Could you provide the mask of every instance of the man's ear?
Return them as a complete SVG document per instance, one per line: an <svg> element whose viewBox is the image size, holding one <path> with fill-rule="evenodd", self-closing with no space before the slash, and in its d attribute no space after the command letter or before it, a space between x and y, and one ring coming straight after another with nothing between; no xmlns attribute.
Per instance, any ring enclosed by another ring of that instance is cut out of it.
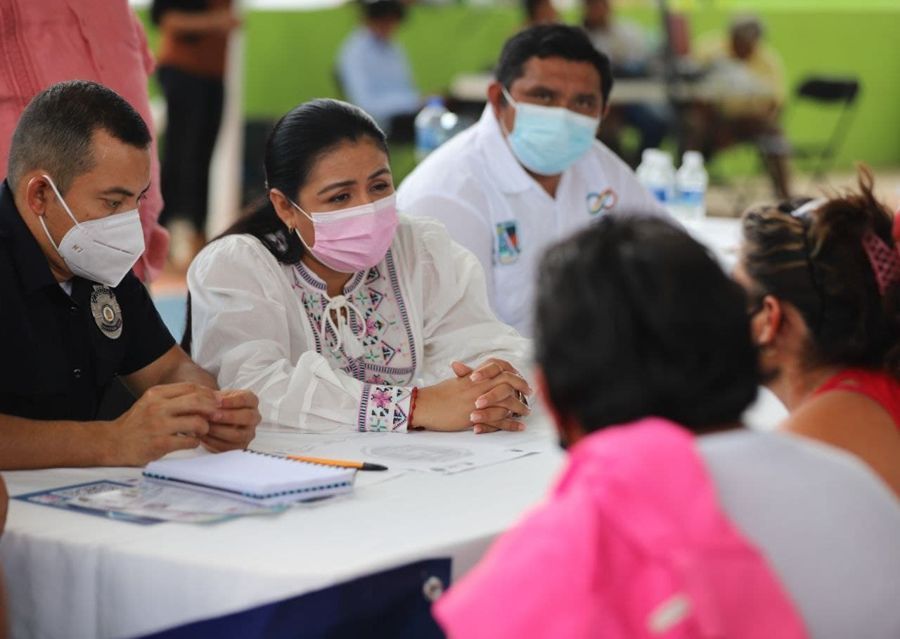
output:
<svg viewBox="0 0 900 639"><path fill-rule="evenodd" d="M29 213L39 217L45 215L48 204L55 196L47 179L42 174L38 173L29 177L25 176L25 186L24 201Z"/></svg>
<svg viewBox="0 0 900 639"><path fill-rule="evenodd" d="M494 81L488 86L487 95L488 102L491 106L495 116L499 121L502 115L509 106L503 94L503 85L498 81Z"/></svg>
<svg viewBox="0 0 900 639"><path fill-rule="evenodd" d="M534 370L533 375L538 397L545 407L552 420L561 441L564 445L569 446L575 443L583 436L583 432L577 422L568 416L555 405L550 395L549 388L545 375L542 369L536 366Z"/></svg>

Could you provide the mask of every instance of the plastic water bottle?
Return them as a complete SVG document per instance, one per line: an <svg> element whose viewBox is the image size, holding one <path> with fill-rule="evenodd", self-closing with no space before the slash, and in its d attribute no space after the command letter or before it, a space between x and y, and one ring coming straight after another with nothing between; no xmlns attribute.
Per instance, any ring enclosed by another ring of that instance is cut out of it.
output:
<svg viewBox="0 0 900 639"><path fill-rule="evenodd" d="M447 116L452 115L446 108L441 98L436 96L428 99L425 106L417 115L414 122L415 132L415 153L416 161L420 162L428 155L442 144L449 137L447 129L442 124L442 119L450 121ZM451 125L457 124L455 118Z"/></svg>
<svg viewBox="0 0 900 639"><path fill-rule="evenodd" d="M704 166L704 162L702 154L696 151L688 151L684 153L681 166L678 170L676 176L676 193L677 215L685 220L698 220L704 218L706 214L706 205L705 200L708 183L708 176Z"/></svg>
<svg viewBox="0 0 900 639"><path fill-rule="evenodd" d="M636 172L639 181L665 208L671 208L674 202L675 184L675 172L671 154L658 149L645 149L642 155L642 161Z"/></svg>

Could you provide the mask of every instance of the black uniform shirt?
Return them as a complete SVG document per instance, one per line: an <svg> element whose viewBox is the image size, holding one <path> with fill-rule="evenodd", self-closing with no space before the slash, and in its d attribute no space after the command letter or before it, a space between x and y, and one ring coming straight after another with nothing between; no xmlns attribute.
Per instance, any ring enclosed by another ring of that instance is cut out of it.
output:
<svg viewBox="0 0 900 639"><path fill-rule="evenodd" d="M131 271L116 288L109 288L78 277L73 277L71 296L66 293L52 275L47 259L17 210L8 183L0 183L0 413L35 419L61 419L85 421L95 419L101 394L106 386L115 376L132 373L155 361L173 346L174 340L162 321L145 288Z"/></svg>

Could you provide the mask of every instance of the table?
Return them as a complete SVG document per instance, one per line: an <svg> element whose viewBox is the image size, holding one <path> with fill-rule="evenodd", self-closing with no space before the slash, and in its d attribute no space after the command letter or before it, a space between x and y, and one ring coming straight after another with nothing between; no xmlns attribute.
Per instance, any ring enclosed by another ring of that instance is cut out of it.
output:
<svg viewBox="0 0 900 639"><path fill-rule="evenodd" d="M623 78L615 80L612 92L610 96L610 104L665 104L669 101L666 86L663 80L650 78L640 79ZM492 73L467 73L458 75L452 81L448 92L451 97L461 101L482 103L486 102L488 86L495 80Z"/></svg>
<svg viewBox="0 0 900 639"><path fill-rule="evenodd" d="M6 576L13 637L121 637L142 635L275 602L423 560L449 557L455 579L476 563L496 535L506 529L545 494L564 457L546 418L535 415L525 433L499 433L477 436L471 433L417 433L395 437L463 445L473 437L503 437L510 443L530 438L541 453L449 476L426 473L406 473L380 482L377 473L360 473L352 496L300 506L271 518L244 518L207 526L162 523L144 527L12 500L6 530L0 542L0 555ZM139 469L89 469L4 472L11 496L94 480L136 477Z"/></svg>
<svg viewBox="0 0 900 639"><path fill-rule="evenodd" d="M739 256L739 251L742 240L741 221L737 218L712 217L708 216L700 219L688 220L674 217L695 239L710 248L724 270L729 274L736 264Z"/></svg>

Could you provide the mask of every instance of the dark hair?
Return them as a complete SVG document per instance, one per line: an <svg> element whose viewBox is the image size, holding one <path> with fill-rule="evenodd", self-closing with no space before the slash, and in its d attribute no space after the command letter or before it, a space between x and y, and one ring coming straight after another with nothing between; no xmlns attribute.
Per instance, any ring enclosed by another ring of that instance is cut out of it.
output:
<svg viewBox="0 0 900 639"><path fill-rule="evenodd" d="M367 137L387 154L388 150L385 135L372 118L359 107L334 99L317 99L295 107L276 123L267 140L265 154L266 191L275 189L292 199L305 184L314 165L321 157L345 141L357 141ZM288 231L266 195L245 215L212 241L234 234L248 234L258 239L280 263L295 265L303 255L304 248L296 234ZM188 300L188 316L182 347L190 352L191 330L190 302Z"/></svg>
<svg viewBox="0 0 900 639"><path fill-rule="evenodd" d="M744 293L740 286L726 276L705 248L680 229L662 218L637 215L607 215L591 226L549 250L541 262L538 289L535 344L536 360L543 370L553 405L588 432L650 416L664 417L697 433L707 432L738 421L746 408L755 398L758 386L757 356L751 340Z"/></svg>
<svg viewBox="0 0 900 639"><path fill-rule="evenodd" d="M729 26L729 30L732 37L738 37L746 39L761 39L764 35L764 26L760 19L753 15L744 14L734 17Z"/></svg>
<svg viewBox="0 0 900 639"><path fill-rule="evenodd" d="M863 237L870 231L892 250L897 250L892 235L893 215L873 195L873 177L867 168L861 167L858 174L859 191L838 194L804 214L793 214L806 200L794 200L748 210L743 217L744 248L742 258L743 268L759 290L751 292L758 298L770 294L796 307L810 331L811 339L804 350L808 366L854 366L886 370L900 379L900 282L894 282L882 295L863 244Z"/></svg>
<svg viewBox="0 0 900 639"><path fill-rule="evenodd" d="M406 7L404 3L398 0L362 0L361 4L364 17L368 20L379 20L390 19L403 20L406 14Z"/></svg>
<svg viewBox="0 0 900 639"><path fill-rule="evenodd" d="M153 0L150 10L150 14L151 20L154 25L159 26L165 13L172 11L197 13L211 10L210 4L208 0ZM197 38L195 34L186 34L188 40L196 40ZM181 37L186 38L183 34Z"/></svg>
<svg viewBox="0 0 900 639"><path fill-rule="evenodd" d="M528 20L533 20L536 16L538 9L542 4L549 3L551 0L522 0L522 7Z"/></svg>
<svg viewBox="0 0 900 639"><path fill-rule="evenodd" d="M9 155L8 176L11 186L16 185L26 172L35 169L42 169L48 172L61 192L65 192L75 178L91 170L95 164L91 143L94 132L100 128L115 138L134 147L147 148L151 141L151 135L145 121L130 104L111 89L94 82L76 80L56 83L35 96L22 113L12 137Z"/></svg>
<svg viewBox="0 0 900 639"><path fill-rule="evenodd" d="M514 81L523 76L525 62L534 57L541 58L560 57L566 60L591 63L600 75L602 102L606 106L613 84L610 61L608 57L593 46L585 31L579 27L558 24L533 26L520 32L508 40L503 47L495 72L496 79L508 90Z"/></svg>

